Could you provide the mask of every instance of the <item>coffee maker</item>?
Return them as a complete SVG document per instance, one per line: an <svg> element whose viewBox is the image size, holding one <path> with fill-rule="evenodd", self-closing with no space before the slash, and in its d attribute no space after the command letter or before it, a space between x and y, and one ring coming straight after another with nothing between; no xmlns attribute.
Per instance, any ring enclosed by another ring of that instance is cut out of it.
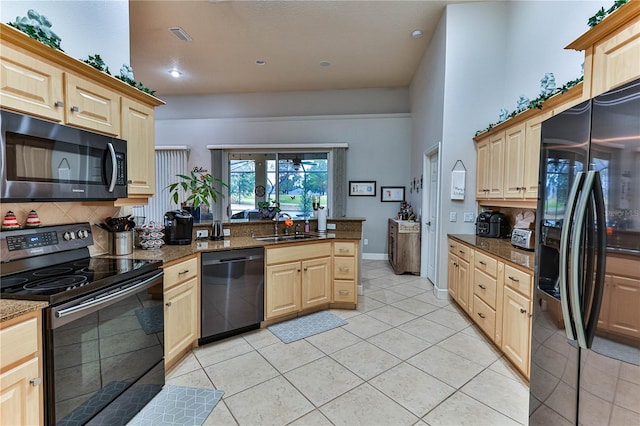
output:
<svg viewBox="0 0 640 426"><path fill-rule="evenodd" d="M186 210L181 209L181 210L170 211L165 213L164 219L165 231L165 243L168 245L186 245L191 244L192 240L193 224L193 216Z"/></svg>

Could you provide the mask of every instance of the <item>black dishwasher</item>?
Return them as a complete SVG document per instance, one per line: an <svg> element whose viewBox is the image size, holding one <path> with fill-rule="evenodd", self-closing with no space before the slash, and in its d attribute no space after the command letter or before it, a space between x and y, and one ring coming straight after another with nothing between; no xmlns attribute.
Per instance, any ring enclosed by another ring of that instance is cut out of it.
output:
<svg viewBox="0 0 640 426"><path fill-rule="evenodd" d="M201 272L201 337L198 342L200 345L221 339L260 327L260 323L264 318L264 248L258 248L212 252L202 253Z"/></svg>

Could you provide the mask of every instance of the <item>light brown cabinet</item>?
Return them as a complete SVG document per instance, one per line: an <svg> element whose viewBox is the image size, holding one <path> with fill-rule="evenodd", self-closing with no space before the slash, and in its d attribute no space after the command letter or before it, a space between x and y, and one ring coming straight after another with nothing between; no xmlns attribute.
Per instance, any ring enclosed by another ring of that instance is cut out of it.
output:
<svg viewBox="0 0 640 426"><path fill-rule="evenodd" d="M505 132L498 132L479 140L476 147L478 151L476 173L477 171L476 185L477 183L476 196L479 199L487 199L502 198L504 193L503 186L504 162L505 136Z"/></svg>
<svg viewBox="0 0 640 426"><path fill-rule="evenodd" d="M43 412L43 400L41 338L41 314L39 310L7 321L0 324L0 425L40 425L44 423Z"/></svg>
<svg viewBox="0 0 640 426"><path fill-rule="evenodd" d="M184 260L165 268L163 301L164 305L164 333L165 355L165 369L169 369L186 353L196 344L199 333L198 323L199 319L198 290L198 258L194 255L192 258Z"/></svg>
<svg viewBox="0 0 640 426"><path fill-rule="evenodd" d="M597 332L602 333L611 333L635 339L640 339L640 309L640 281L635 275L640 268L640 261L629 257L622 257L609 255L607 259L604 292Z"/></svg>
<svg viewBox="0 0 640 426"><path fill-rule="evenodd" d="M420 273L421 239L420 223L416 222L403 221L394 219L388 219L388 255L389 261L396 274L400 274L408 272L416 275Z"/></svg>
<svg viewBox="0 0 640 426"><path fill-rule="evenodd" d="M5 24L0 23L0 69L2 77L0 81L0 106L9 110L127 140L128 160L128 191L130 199L116 201L115 205L142 204L155 193L154 108L164 104L164 102L86 64L32 39L25 34Z"/></svg>
<svg viewBox="0 0 640 426"><path fill-rule="evenodd" d="M471 281L473 296L472 317L476 322L491 339L499 345L501 334L501 327L496 327L496 325L501 318L500 312L501 306L497 302L498 289L497 280L498 272L502 270L504 264L491 257L486 255L479 251L475 251L474 256L473 277Z"/></svg>
<svg viewBox="0 0 640 426"><path fill-rule="evenodd" d="M470 262L473 262L473 250L467 246L449 239L448 276L448 286L449 292L454 300L459 304L462 309L471 315L473 292L470 282L471 279Z"/></svg>
<svg viewBox="0 0 640 426"><path fill-rule="evenodd" d="M349 241L345 242L338 241L333 243L333 297L332 302L339 303L357 304L358 263L359 256L358 249L358 243Z"/></svg>
<svg viewBox="0 0 640 426"><path fill-rule="evenodd" d="M332 281L331 264L332 243L327 242L278 247L269 247L265 248L266 267L265 288L265 319L269 320L288 314L293 314L306 309L325 304L329 304L331 300L331 285Z"/></svg>
<svg viewBox="0 0 640 426"><path fill-rule="evenodd" d="M528 378L529 371L531 327L530 300L512 289L511 287L505 285L504 289L502 335L502 343L501 348L509 360Z"/></svg>

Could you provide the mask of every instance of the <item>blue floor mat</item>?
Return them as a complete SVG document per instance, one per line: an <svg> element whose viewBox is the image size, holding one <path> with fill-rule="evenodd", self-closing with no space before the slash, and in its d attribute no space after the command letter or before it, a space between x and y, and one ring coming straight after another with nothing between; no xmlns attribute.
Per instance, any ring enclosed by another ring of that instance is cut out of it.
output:
<svg viewBox="0 0 640 426"><path fill-rule="evenodd" d="M348 323L339 317L327 311L322 311L281 323L270 326L267 328L282 341L285 343L289 343L342 326Z"/></svg>

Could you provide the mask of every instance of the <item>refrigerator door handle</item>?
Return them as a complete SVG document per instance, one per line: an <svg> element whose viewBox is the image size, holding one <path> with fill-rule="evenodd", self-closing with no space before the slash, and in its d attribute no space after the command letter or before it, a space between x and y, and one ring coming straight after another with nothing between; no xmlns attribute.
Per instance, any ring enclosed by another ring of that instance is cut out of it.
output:
<svg viewBox="0 0 640 426"><path fill-rule="evenodd" d="M571 259L570 295L571 305L577 340L580 347L587 349L587 344L584 317L582 310L580 276L580 257L581 253L580 246L583 236L588 204L592 201L592 198L597 171L588 171L586 177L584 184L576 210L577 223L575 225L575 232L573 233Z"/></svg>
<svg viewBox="0 0 640 426"><path fill-rule="evenodd" d="M584 183L585 176L584 172L577 172L566 204L560 241L559 276L559 283L562 312L565 327L565 331L569 340L576 340L571 312L569 307L568 274L567 268L568 266L568 254L572 232L573 215L575 211L578 194Z"/></svg>
<svg viewBox="0 0 640 426"><path fill-rule="evenodd" d="M606 210L603 191L599 172L593 170L595 176L592 195L594 200L596 225L596 249L595 257L596 263L594 289L592 301L585 326L586 334L586 348L590 348L592 344L598 324L598 320L602 303L604 292L606 265Z"/></svg>

